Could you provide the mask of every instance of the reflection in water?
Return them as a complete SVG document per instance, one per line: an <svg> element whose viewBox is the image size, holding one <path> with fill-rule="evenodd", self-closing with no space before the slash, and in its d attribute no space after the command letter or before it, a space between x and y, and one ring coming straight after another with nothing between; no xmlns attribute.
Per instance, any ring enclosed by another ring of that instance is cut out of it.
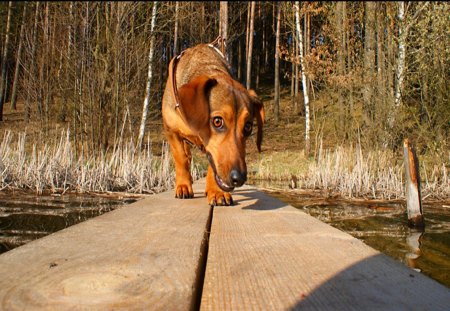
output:
<svg viewBox="0 0 450 311"><path fill-rule="evenodd" d="M350 234L363 241L370 246L419 271L445 285L450 287L450 209L444 204L423 204L426 225L424 231L408 228L406 206L404 202L380 201L369 201L359 200L355 201L341 200L332 197L326 198L322 195L293 190L289 190L286 184L282 190L271 188L264 190L270 194L315 217L322 221Z"/></svg>
<svg viewBox="0 0 450 311"><path fill-rule="evenodd" d="M121 199L117 198L113 199L90 195L39 196L24 194L9 194L1 193L0 200L0 254L29 242L73 225L117 208L124 204L135 202L135 199Z"/></svg>
<svg viewBox="0 0 450 311"><path fill-rule="evenodd" d="M412 229L406 238L406 242L409 247L410 251L410 252L406 254L406 258L408 265L409 266L415 270L420 272L420 268L418 268L416 264L416 260L421 256L420 244L420 240L424 232L423 230L419 231L415 231L415 233Z"/></svg>

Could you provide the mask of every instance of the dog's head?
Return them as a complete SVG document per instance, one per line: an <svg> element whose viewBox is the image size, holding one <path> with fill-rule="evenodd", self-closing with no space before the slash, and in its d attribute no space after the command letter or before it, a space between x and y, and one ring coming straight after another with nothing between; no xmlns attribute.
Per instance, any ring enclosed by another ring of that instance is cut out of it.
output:
<svg viewBox="0 0 450 311"><path fill-rule="evenodd" d="M228 192L244 184L247 178L247 169L245 159L245 146L247 138L252 134L254 121L256 119L257 129L256 140L258 151L261 151L262 131L264 120L264 108L262 102L253 90L248 90L236 81L226 76L220 76L213 78L206 76L200 76L193 79L178 90L180 102L186 121L191 129L203 142L209 162L215 173L215 180L221 189Z"/></svg>

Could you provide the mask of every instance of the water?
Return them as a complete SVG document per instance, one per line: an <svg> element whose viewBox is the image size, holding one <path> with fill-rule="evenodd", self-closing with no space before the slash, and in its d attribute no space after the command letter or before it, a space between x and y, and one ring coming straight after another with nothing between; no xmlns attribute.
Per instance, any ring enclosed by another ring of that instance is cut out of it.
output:
<svg viewBox="0 0 450 311"><path fill-rule="evenodd" d="M450 288L450 205L443 203L423 204L425 223L424 231L408 228L405 202L357 201L347 201L334 198L324 198L317 195L300 193L295 191L290 191L284 186L285 190L264 190L271 195L341 230L346 232L363 241L368 245L445 285Z"/></svg>
<svg viewBox="0 0 450 311"><path fill-rule="evenodd" d="M426 226L423 232L407 227L407 216L404 203L359 201L355 202L339 200L335 198L324 198L318 195L304 194L287 190L264 190L271 195L278 198L323 221L360 239L370 246L423 273L443 284L450 287L450 206L443 204L424 204L424 214ZM38 196L23 194L6 194L0 191L0 254L36 239L112 210L129 203L136 201L135 199L114 199L88 195Z"/></svg>
<svg viewBox="0 0 450 311"><path fill-rule="evenodd" d="M102 214L108 212L121 206L136 201L135 199L121 199L117 198L113 199L90 195L84 195L42 196L20 193L5 193L1 192L0 199L0 254L36 239L40 238L88 219Z"/></svg>

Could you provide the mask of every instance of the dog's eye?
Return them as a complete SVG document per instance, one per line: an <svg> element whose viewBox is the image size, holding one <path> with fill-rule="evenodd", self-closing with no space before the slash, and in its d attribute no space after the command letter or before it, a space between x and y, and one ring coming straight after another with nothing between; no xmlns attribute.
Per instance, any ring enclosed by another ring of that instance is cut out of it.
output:
<svg viewBox="0 0 450 311"><path fill-rule="evenodd" d="M252 126L253 126L252 122L246 122L244 128L244 134L245 136L249 136L252 132Z"/></svg>
<svg viewBox="0 0 450 311"><path fill-rule="evenodd" d="M222 129L224 124L224 122L222 118L220 117L215 117L212 119L212 123L214 127L218 129Z"/></svg>

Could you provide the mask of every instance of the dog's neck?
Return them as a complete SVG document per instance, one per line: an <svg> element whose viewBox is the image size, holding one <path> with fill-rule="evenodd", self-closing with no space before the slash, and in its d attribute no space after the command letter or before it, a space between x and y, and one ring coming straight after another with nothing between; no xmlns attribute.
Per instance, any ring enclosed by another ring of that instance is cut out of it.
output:
<svg viewBox="0 0 450 311"><path fill-rule="evenodd" d="M176 77L176 71L177 65L179 61L183 55L185 51L182 51L179 55L175 56L171 61L169 65L169 80L171 84L171 89L172 93L175 103L175 111L176 109L181 117L185 123L186 119L184 113L184 112L180 103L178 92ZM223 59L227 68L231 73L231 67L228 62L224 55L226 46L225 41L220 35L215 40L207 45L210 47ZM221 44L222 51L215 47L217 43Z"/></svg>

